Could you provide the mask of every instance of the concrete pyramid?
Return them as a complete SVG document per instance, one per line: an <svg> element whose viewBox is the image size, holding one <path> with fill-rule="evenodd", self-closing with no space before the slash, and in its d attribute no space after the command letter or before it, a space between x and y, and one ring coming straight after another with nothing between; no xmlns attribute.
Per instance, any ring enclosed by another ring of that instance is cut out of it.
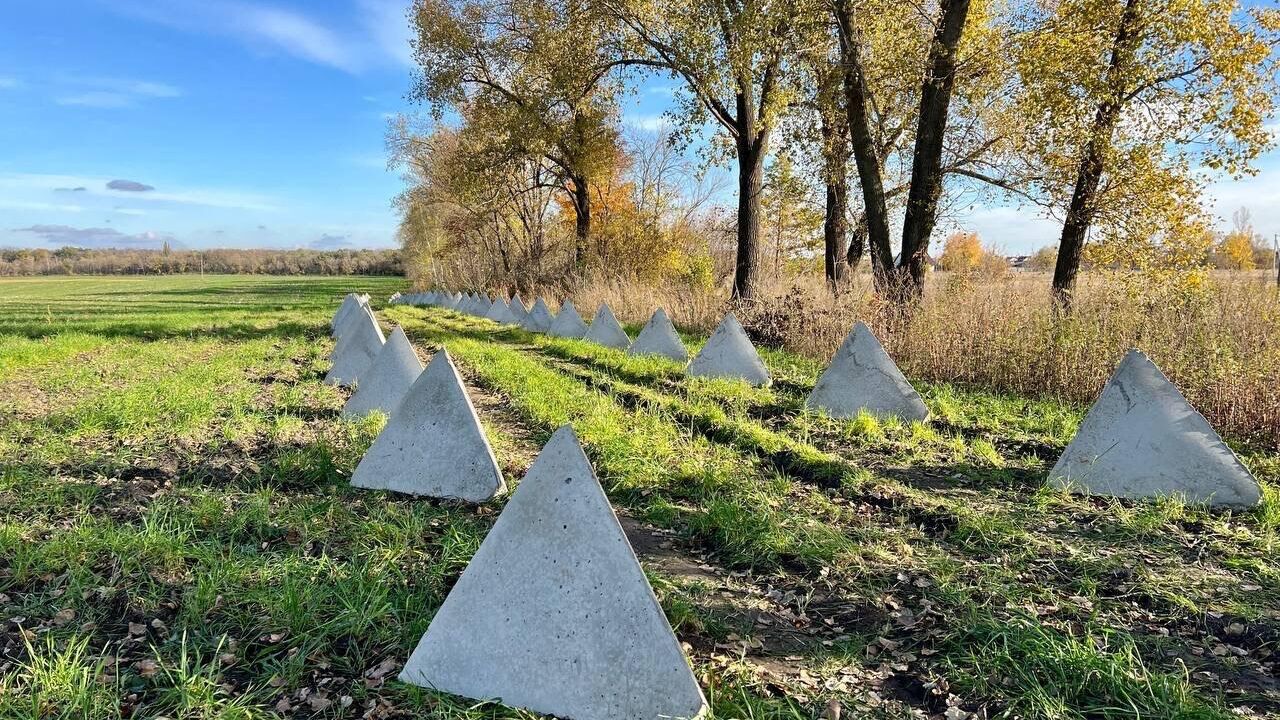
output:
<svg viewBox="0 0 1280 720"><path fill-rule="evenodd" d="M475 699L499 698L503 704L574 720L648 720L698 717L707 705L682 650L572 429L565 425L548 441L437 613L400 675L401 681Z"/></svg>
<svg viewBox="0 0 1280 720"><path fill-rule="evenodd" d="M661 355L680 362L688 361L687 350L677 333L671 321L663 309L659 308L653 314L628 350L628 355Z"/></svg>
<svg viewBox="0 0 1280 720"><path fill-rule="evenodd" d="M367 315L372 315L372 310L366 305L358 304L355 308L346 315L334 331L334 336L336 340L335 346L329 357L331 361L336 357L336 353L344 338L349 338L354 331L362 324L367 322Z"/></svg>
<svg viewBox="0 0 1280 720"><path fill-rule="evenodd" d="M500 298L494 302L484 317L500 324L516 324L518 321L506 303Z"/></svg>
<svg viewBox="0 0 1280 720"><path fill-rule="evenodd" d="M381 330L371 311L367 307L362 309L359 316L351 321L349 333L340 337L335 346L332 367L324 379L325 384L338 385L350 385L357 382L361 374L369 368L384 345L385 340Z"/></svg>
<svg viewBox="0 0 1280 720"><path fill-rule="evenodd" d="M333 319L331 323L332 329L332 336L339 337L344 324L356 315L356 311L361 307L366 306L355 294L349 294L344 299Z"/></svg>
<svg viewBox="0 0 1280 720"><path fill-rule="evenodd" d="M344 298L331 321L331 327L336 327L351 309L358 304L354 294L347 294Z"/></svg>
<svg viewBox="0 0 1280 720"><path fill-rule="evenodd" d="M416 495L480 502L493 497L505 489L501 472L462 381L447 352L442 348L414 382L393 414L352 474L351 485L360 488L389 490Z"/></svg>
<svg viewBox="0 0 1280 720"><path fill-rule="evenodd" d="M528 314L528 310L518 293L510 300L509 307L512 314L516 319L517 323L523 323L524 319Z"/></svg>
<svg viewBox="0 0 1280 720"><path fill-rule="evenodd" d="M569 338L583 338L588 331L588 327L581 318L571 300L566 300L559 312L548 328L548 334L556 337Z"/></svg>
<svg viewBox="0 0 1280 720"><path fill-rule="evenodd" d="M522 322L522 326L525 330L542 333L546 333L555 319L543 299L539 297Z"/></svg>
<svg viewBox="0 0 1280 720"><path fill-rule="evenodd" d="M485 317L488 313L492 305L492 301L488 300L486 296L482 296L475 302L472 314L478 317Z"/></svg>
<svg viewBox="0 0 1280 720"><path fill-rule="evenodd" d="M363 373L355 391L342 408L342 416L356 416L379 410L390 416L424 368L401 327L396 327L366 372Z"/></svg>
<svg viewBox="0 0 1280 720"><path fill-rule="evenodd" d="M590 327L583 338L605 346L623 350L627 349L631 341L607 304L601 304L594 317Z"/></svg>
<svg viewBox="0 0 1280 720"><path fill-rule="evenodd" d="M836 352L830 364L821 376L807 400L806 405L813 410L823 409L834 418L854 418L863 410L878 418L897 417L907 421L925 421L928 416L928 408L866 325L859 321Z"/></svg>
<svg viewBox="0 0 1280 720"><path fill-rule="evenodd" d="M757 387L767 385L772 381L769 373L736 317L731 313L724 318L686 370L687 374L695 377L728 378L742 379Z"/></svg>
<svg viewBox="0 0 1280 720"><path fill-rule="evenodd" d="M1254 506L1262 499L1259 484L1220 437L1145 354L1137 350L1129 350L1086 415L1077 432L1048 476L1050 484L1088 493L1131 498L1180 495L1190 502L1237 507Z"/></svg>

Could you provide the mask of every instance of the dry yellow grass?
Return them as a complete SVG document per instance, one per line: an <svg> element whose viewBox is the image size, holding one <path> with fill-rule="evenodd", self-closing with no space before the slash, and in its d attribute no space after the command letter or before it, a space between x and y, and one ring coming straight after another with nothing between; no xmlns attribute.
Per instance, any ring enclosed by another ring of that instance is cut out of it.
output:
<svg viewBox="0 0 1280 720"><path fill-rule="evenodd" d="M1280 296L1270 273L1215 272L1205 288L1191 294L1153 284L1144 286L1118 282L1101 273L1086 276L1078 292L1075 311L1068 321L1056 321L1049 299L1046 273L1009 273L1002 277L965 279L946 272L930 276L924 302L908 323L901 322L872 294L869 275L856 275L837 298L829 295L819 277L771 284L757 303L739 310L745 324L758 339L823 361L830 356L856 319L868 322L909 377L975 385L1085 404L1091 402L1128 347L1145 350L1208 419L1226 435L1268 447L1280 447ZM614 281L590 283L573 297L586 314L606 300L623 321L643 322L656 306L666 307L678 325L705 332L714 326L726 308L726 291L705 292Z"/></svg>

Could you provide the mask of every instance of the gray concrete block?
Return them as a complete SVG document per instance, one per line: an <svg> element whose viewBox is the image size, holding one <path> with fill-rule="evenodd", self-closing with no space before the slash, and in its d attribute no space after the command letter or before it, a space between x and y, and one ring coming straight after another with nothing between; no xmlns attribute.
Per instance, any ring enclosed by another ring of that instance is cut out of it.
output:
<svg viewBox="0 0 1280 720"><path fill-rule="evenodd" d="M485 316L488 319L501 324L517 324L517 320L505 302L500 298L495 300Z"/></svg>
<svg viewBox="0 0 1280 720"><path fill-rule="evenodd" d="M353 487L390 490L408 494L479 502L492 498L505 489L503 477L462 381L447 352L442 348L415 381L353 473L351 483Z"/></svg>
<svg viewBox="0 0 1280 720"><path fill-rule="evenodd" d="M707 705L682 650L572 429L565 425L551 437L444 602L399 676L401 681L475 699L497 698L506 705L575 720L649 720L698 717Z"/></svg>
<svg viewBox="0 0 1280 720"><path fill-rule="evenodd" d="M688 360L688 352L663 308L659 308L653 314L628 350L628 355L661 355L677 361L684 362Z"/></svg>
<svg viewBox="0 0 1280 720"><path fill-rule="evenodd" d="M517 323L522 324L529 311L518 293L513 297L508 305L511 312L516 319Z"/></svg>
<svg viewBox="0 0 1280 720"><path fill-rule="evenodd" d="M548 334L556 337L567 338L583 338L589 329L581 318L571 300L566 300L548 329Z"/></svg>
<svg viewBox="0 0 1280 720"><path fill-rule="evenodd" d="M339 328L355 314L353 312L364 305L357 294L348 294L340 305L331 322L332 331L331 335L334 337L339 337Z"/></svg>
<svg viewBox="0 0 1280 720"><path fill-rule="evenodd" d="M374 315L368 308L364 307L352 322L354 324L347 335L340 337L335 346L332 368L323 380L326 384L347 386L358 382L360 375L370 367L374 359L383 347L385 339Z"/></svg>
<svg viewBox="0 0 1280 720"><path fill-rule="evenodd" d="M828 367L820 377L805 404L812 410L823 410L832 417L846 419L856 417L862 410L879 419L896 417L906 421L925 421L928 417L928 408L867 326L858 321L833 357Z"/></svg>
<svg viewBox="0 0 1280 720"><path fill-rule="evenodd" d="M356 390L344 405L341 415L351 417L366 414L375 410L379 410L390 416L424 368L402 328L397 326L393 331L367 371L361 374Z"/></svg>
<svg viewBox="0 0 1280 720"><path fill-rule="evenodd" d="M355 309L348 313L335 330L334 335L336 340L334 348L329 357L331 362L335 359L338 348L342 345L342 341L350 336L361 324L366 323L369 317L375 317L371 308L367 305L358 303Z"/></svg>
<svg viewBox="0 0 1280 720"><path fill-rule="evenodd" d="M688 376L696 377L742 379L753 385L762 386L770 384L771 378L766 367L735 316L731 312L722 321L710 337L702 349L686 369Z"/></svg>
<svg viewBox="0 0 1280 720"><path fill-rule="evenodd" d="M522 323L522 327L526 330L533 332L546 333L549 329L554 320L554 316L551 312L543 299L539 297Z"/></svg>
<svg viewBox="0 0 1280 720"><path fill-rule="evenodd" d="M585 334L584 339L609 347L624 350L628 348L631 341L607 304L601 304L597 311L589 328Z"/></svg>
<svg viewBox="0 0 1280 720"><path fill-rule="evenodd" d="M1086 493L1131 498L1179 495L1191 502L1236 507L1254 506L1261 501L1260 485L1200 413L1196 412L1163 373L1140 351L1130 349L1086 415L1075 436L1049 474L1049 484Z"/></svg>

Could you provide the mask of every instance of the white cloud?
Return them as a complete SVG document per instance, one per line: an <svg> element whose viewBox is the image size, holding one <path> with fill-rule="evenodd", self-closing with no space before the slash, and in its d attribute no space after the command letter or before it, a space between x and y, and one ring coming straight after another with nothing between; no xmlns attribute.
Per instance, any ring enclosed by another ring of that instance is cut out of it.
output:
<svg viewBox="0 0 1280 720"><path fill-rule="evenodd" d="M279 9L242 4L234 7L232 18L234 31L244 36L264 41L275 45L289 54L317 64L326 65L350 72L356 70L361 63L355 52L346 43L330 30L300 14Z"/></svg>
<svg viewBox="0 0 1280 720"><path fill-rule="evenodd" d="M0 76L0 89L13 89L18 87L22 84L17 78Z"/></svg>
<svg viewBox="0 0 1280 720"><path fill-rule="evenodd" d="M84 207L79 205L50 203L45 202L17 200L5 198L0 198L0 207L18 210L29 210L78 213L84 211Z"/></svg>
<svg viewBox="0 0 1280 720"><path fill-rule="evenodd" d="M629 114L624 116L623 123L629 127L648 132L655 132L662 131L669 128L671 124L669 119L662 115L636 114Z"/></svg>
<svg viewBox="0 0 1280 720"><path fill-rule="evenodd" d="M180 246L170 234L147 231L135 234L126 234L111 228L83 228L54 224L39 224L26 227L13 228L12 233L26 233L35 236L41 244L52 246L72 246L92 248L160 248L167 242L172 246Z"/></svg>
<svg viewBox="0 0 1280 720"><path fill-rule="evenodd" d="M234 189L212 188L180 188L162 191L129 192L130 202L145 203L149 205L176 204L228 209L271 212L279 209L279 203L273 198L262 194ZM113 178L70 175L18 173L0 174L0 188L10 198L19 193L66 192L67 188L88 188L76 193L78 199L83 198L85 202L95 198L112 198L108 202L120 202L121 193L105 190Z"/></svg>
<svg viewBox="0 0 1280 720"><path fill-rule="evenodd" d="M263 51L277 51L302 60L352 73L358 73L372 66L410 63L408 10L410 0L356 0L349 17L327 21L280 5L242 0L112 0L108 6L115 12L189 33L221 35L235 39L252 49Z"/></svg>
<svg viewBox="0 0 1280 720"><path fill-rule="evenodd" d="M405 66L413 66L412 48L409 43L412 33L408 20L409 0L359 0L358 4L362 17L362 23L376 49L389 58Z"/></svg>
<svg viewBox="0 0 1280 720"><path fill-rule="evenodd" d="M54 99L58 105L73 106L78 106L98 108L125 108L133 105L133 99L124 94L108 92L89 92L72 95L61 96Z"/></svg>
<svg viewBox="0 0 1280 720"><path fill-rule="evenodd" d="M182 95L182 90L170 84L144 80L95 77L65 77L58 80L61 84L73 87L75 91L55 97L54 101L59 105L101 108L123 108L135 106L141 99L166 98L174 98Z"/></svg>

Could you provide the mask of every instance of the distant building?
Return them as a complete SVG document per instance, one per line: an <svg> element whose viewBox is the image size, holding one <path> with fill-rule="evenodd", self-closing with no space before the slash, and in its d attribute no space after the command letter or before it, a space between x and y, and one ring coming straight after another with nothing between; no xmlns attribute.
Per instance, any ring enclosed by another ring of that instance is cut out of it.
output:
<svg viewBox="0 0 1280 720"><path fill-rule="evenodd" d="M1031 257L1028 255L1019 255L1015 256L1006 256L1005 260L1006 260L1010 269L1015 270L1028 270L1028 263Z"/></svg>

